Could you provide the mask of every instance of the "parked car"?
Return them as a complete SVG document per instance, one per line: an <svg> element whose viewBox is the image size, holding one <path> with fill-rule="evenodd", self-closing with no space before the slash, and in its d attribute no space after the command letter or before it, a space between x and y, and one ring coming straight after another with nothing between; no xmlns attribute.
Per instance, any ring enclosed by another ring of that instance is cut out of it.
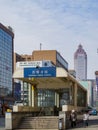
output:
<svg viewBox="0 0 98 130"><path fill-rule="evenodd" d="M93 108L93 109L89 111L89 114L92 115L97 115L97 110Z"/></svg>
<svg viewBox="0 0 98 130"><path fill-rule="evenodd" d="M84 112L88 112L90 116L91 115L97 115L97 111L96 108L89 106L82 110L83 114Z"/></svg>

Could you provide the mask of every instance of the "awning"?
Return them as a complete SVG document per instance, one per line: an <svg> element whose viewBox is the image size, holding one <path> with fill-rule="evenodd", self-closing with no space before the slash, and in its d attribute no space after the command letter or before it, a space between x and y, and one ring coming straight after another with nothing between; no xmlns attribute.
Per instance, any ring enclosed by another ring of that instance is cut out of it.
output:
<svg viewBox="0 0 98 130"><path fill-rule="evenodd" d="M13 75L14 80L15 79L19 79L32 84L35 85L37 85L37 88L56 89L60 89L71 86L71 85L75 83L83 89L86 90L78 81L63 68L59 67L54 67L56 68L52 71L54 72L50 72L51 71L53 70L51 69L49 69L49 66L47 69L49 70L49 72L49 73L53 73L53 77L51 76L47 77L49 76L45 77L41 76L41 78L38 74L38 76L34 75L36 76L31 76L25 77L24 70L24 68L20 68L16 69L16 70ZM33 73L33 69L32 68L32 73ZM40 71L44 69L42 68L42 69ZM30 72L31 70L31 69L29 70ZM45 69L46 71L46 67ZM31 72L30 73L31 75Z"/></svg>

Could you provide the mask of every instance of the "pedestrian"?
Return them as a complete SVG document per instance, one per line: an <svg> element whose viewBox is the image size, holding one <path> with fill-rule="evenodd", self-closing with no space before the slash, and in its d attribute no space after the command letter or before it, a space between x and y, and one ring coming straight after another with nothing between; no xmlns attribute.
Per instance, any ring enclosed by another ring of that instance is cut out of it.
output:
<svg viewBox="0 0 98 130"><path fill-rule="evenodd" d="M84 111L86 112L83 114L83 126L86 127L88 126L89 115L88 111Z"/></svg>
<svg viewBox="0 0 98 130"><path fill-rule="evenodd" d="M76 126L77 116L76 112L74 111L76 110L72 110L70 116L71 126L72 128Z"/></svg>

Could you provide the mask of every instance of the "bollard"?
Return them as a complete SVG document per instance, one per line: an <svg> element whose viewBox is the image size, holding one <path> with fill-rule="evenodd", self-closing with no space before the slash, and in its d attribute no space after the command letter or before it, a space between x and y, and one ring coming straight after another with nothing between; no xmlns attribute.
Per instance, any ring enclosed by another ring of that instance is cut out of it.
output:
<svg viewBox="0 0 98 130"><path fill-rule="evenodd" d="M8 130L12 130L12 113L10 112L6 112L5 115L5 129Z"/></svg>
<svg viewBox="0 0 98 130"><path fill-rule="evenodd" d="M59 127L59 130L63 130L63 124L62 119L59 119L59 125L58 123Z"/></svg>

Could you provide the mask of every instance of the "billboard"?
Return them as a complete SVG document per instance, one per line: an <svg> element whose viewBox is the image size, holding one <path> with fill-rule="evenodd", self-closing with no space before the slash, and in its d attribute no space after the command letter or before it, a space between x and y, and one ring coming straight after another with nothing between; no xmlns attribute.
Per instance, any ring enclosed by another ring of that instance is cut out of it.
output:
<svg viewBox="0 0 98 130"><path fill-rule="evenodd" d="M36 68L24 68L24 78L37 77L56 77L56 67L40 67Z"/></svg>

